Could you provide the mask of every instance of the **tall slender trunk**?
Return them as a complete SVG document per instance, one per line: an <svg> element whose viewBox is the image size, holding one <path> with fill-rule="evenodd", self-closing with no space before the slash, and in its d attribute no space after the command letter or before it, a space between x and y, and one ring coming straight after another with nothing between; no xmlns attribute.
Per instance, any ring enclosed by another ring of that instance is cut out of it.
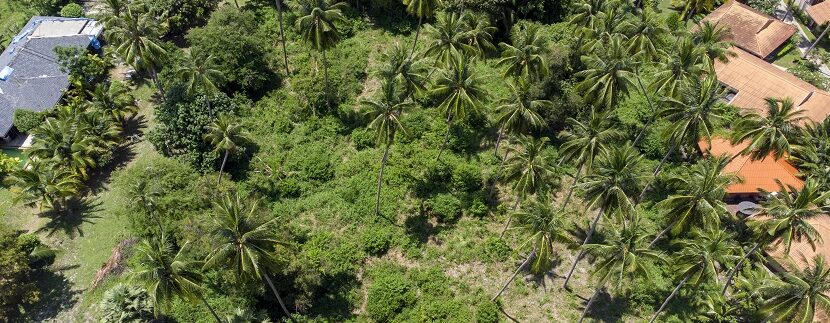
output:
<svg viewBox="0 0 830 323"><path fill-rule="evenodd" d="M290 313L286 307L281 297L277 291L274 285L269 276L269 274L266 270L262 275L266 281L275 297L276 297L281 308L285 314L286 316L290 318L291 314Z"/></svg>
<svg viewBox="0 0 830 323"><path fill-rule="evenodd" d="M603 200L603 204L597 214L590 227L586 237L580 247L580 250L574 259L572 266L569 271L563 284L563 288L567 289L569 281L571 278L579 261L580 261L584 254L584 247L590 240L594 232L599 221L604 215L606 204Z"/></svg>
<svg viewBox="0 0 830 323"><path fill-rule="evenodd" d="M327 62L326 50L323 50L322 53L323 58L324 74L325 87L326 97L326 104L327 108L330 108L330 97L331 95L329 87L328 60Z"/></svg>
<svg viewBox="0 0 830 323"><path fill-rule="evenodd" d="M223 323L222 319L219 317L215 311L206 300L203 295L199 294L199 297L200 299L207 308L218 323Z"/></svg>
<svg viewBox="0 0 830 323"><path fill-rule="evenodd" d="M499 238L502 239L511 222L514 214L520 205L522 198L521 196L518 196L515 203L514 204L506 222L500 234Z"/></svg>
<svg viewBox="0 0 830 323"><path fill-rule="evenodd" d="M673 297L677 294L679 290L691 277L691 273L686 275L683 279L675 288L662 304L659 309L658 309L650 320L649 323L653 323L657 318L661 312L662 312Z"/></svg>
<svg viewBox="0 0 830 323"><path fill-rule="evenodd" d="M281 43L282 45L283 55L285 67L286 76L287 78L290 73L288 59L284 34L283 27L283 12L281 2L281 0L275 0L276 7L278 12L278 23Z"/></svg>
<svg viewBox="0 0 830 323"><path fill-rule="evenodd" d="M656 177L661 173L662 168L669 157L677 148L679 146L679 142L672 144L669 150L666 154L662 159L655 169L652 177L643 189L638 198L635 205L640 203L643 199L651 184L655 181ZM688 129L684 129L684 130L678 138L677 141L683 140Z"/></svg>
<svg viewBox="0 0 830 323"><path fill-rule="evenodd" d="M376 202L376 206L375 210L377 215L380 215L380 211L379 209L380 205L380 201L382 182L384 170L387 160L391 144L387 142L385 146L383 157L382 157L379 171L377 187Z"/></svg>
<svg viewBox="0 0 830 323"><path fill-rule="evenodd" d="M158 77L155 67L151 67L150 69L151 77L159 93L160 100L162 101L164 100L165 92L162 84L159 78Z"/></svg>
<svg viewBox="0 0 830 323"><path fill-rule="evenodd" d="M803 53L802 58L807 57L807 54L817 45L819 41L823 38L830 28L830 24L828 24L824 29L822 32L805 52Z"/></svg>
<svg viewBox="0 0 830 323"><path fill-rule="evenodd" d="M234 3L237 9L241 8L240 7L238 3L238 0L234 0Z"/></svg>
<svg viewBox="0 0 830 323"><path fill-rule="evenodd" d="M602 286L598 287L597 287L594 293L591 297L586 304L585 308L583 310L579 320L578 323L582 323L590 307L600 292L602 288Z"/></svg>
<svg viewBox="0 0 830 323"><path fill-rule="evenodd" d="M224 155L220 168L220 170L219 175L217 181L217 189L221 181L222 175L224 170L229 153L228 149L227 151L226 149Z"/></svg>
<svg viewBox="0 0 830 323"><path fill-rule="evenodd" d="M452 113L449 113L447 119L447 126L448 128L444 139L437 156L436 161L439 161L445 147L447 143L449 138L452 125Z"/></svg>
<svg viewBox="0 0 830 323"><path fill-rule="evenodd" d="M740 270L740 268L747 258L759 248L761 244L756 242L753 246L739 261L736 265L729 273L726 281L722 289L722 295L726 295L725 294L728 288L731 284L735 274Z"/></svg>
<svg viewBox="0 0 830 323"><path fill-rule="evenodd" d="M504 284L498 293L492 297L491 301L496 301L509 285L515 278L521 270L523 270L536 256L536 246L532 251L527 257L514 272L510 277Z"/></svg>
<svg viewBox="0 0 830 323"><path fill-rule="evenodd" d="M509 150L505 150L504 156L501 161L500 165L495 176L495 181L491 187L490 192L490 196L494 195L496 184L501 176L505 162L509 152Z"/></svg>
<svg viewBox="0 0 830 323"><path fill-rule="evenodd" d="M649 120L637 136L634 141L633 145L636 146L645 132L647 128L648 128L655 118L655 114L656 112L649 96L645 88L642 83L639 71L639 67L637 67L636 76L640 89L642 93L645 97L649 106L651 113Z"/></svg>
<svg viewBox="0 0 830 323"><path fill-rule="evenodd" d="M416 30L416 34L413 43L410 55L409 56L410 61L414 55L416 48L421 28L422 25L422 21L423 17L419 16L417 29Z"/></svg>
<svg viewBox="0 0 830 323"><path fill-rule="evenodd" d="M500 144L501 139L502 141L503 131L503 126L500 126L497 132L497 141L495 142L494 149L494 155L498 156L498 151Z"/></svg>
<svg viewBox="0 0 830 323"><path fill-rule="evenodd" d="M571 186L561 208L561 211L564 211L572 196L572 194L576 186L581 178L583 166L585 165L580 165L579 170L578 168L577 173L574 178L574 182Z"/></svg>
<svg viewBox="0 0 830 323"><path fill-rule="evenodd" d="M650 243L648 246L649 249L664 235L671 229L674 224L673 222L671 225L669 225L665 228L659 233L655 237Z"/></svg>

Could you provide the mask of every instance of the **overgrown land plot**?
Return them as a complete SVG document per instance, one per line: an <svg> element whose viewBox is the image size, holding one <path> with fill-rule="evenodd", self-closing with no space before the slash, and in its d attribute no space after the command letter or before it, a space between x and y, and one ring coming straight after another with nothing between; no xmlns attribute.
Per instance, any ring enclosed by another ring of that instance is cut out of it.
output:
<svg viewBox="0 0 830 323"><path fill-rule="evenodd" d="M20 81L32 65L17 63L29 51L47 58L63 87L57 104L41 109L0 101L0 125L10 124L0 159L0 322L757 322L828 321L830 276L824 243L830 204L830 122L824 119L830 112L821 38L812 54L799 55L798 39L752 36L759 46L747 47L728 17L793 33L805 12L779 15L775 1L728 2L719 7L699 1L511 1L425 0L386 1L278 0L104 1L77 3L61 0L0 0L0 34L7 59L0 59L0 90L47 94L37 83ZM87 48L61 45L42 53L38 37L75 36L78 21L103 28ZM31 147L18 150L12 145L31 135Z"/></svg>

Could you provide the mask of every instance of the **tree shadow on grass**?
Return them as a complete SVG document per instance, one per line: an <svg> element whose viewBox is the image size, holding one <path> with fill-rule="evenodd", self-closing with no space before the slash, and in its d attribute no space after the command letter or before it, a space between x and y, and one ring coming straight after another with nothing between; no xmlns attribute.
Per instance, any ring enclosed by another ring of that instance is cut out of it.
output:
<svg viewBox="0 0 830 323"><path fill-rule="evenodd" d="M41 322L55 319L63 312L75 306L82 291L72 289L73 283L65 276L64 272L78 267L80 265L72 265L58 268L42 270L34 277L41 294L40 301L32 305L26 310L29 321L36 322Z"/></svg>
<svg viewBox="0 0 830 323"><path fill-rule="evenodd" d="M429 214L422 209L417 215L410 216L405 219L403 227L408 235L420 244L424 244L430 241L430 239L441 232L454 226L457 218L450 222L443 223L428 215Z"/></svg>
<svg viewBox="0 0 830 323"><path fill-rule="evenodd" d="M86 186L92 194L97 194L101 192L109 182L112 174L115 170L125 166L136 157L135 144L143 140L143 130L146 126L146 118L143 116L138 116L128 119L122 135L125 137L125 141L113 150L111 158L107 163L96 169L92 172Z"/></svg>
<svg viewBox="0 0 830 323"><path fill-rule="evenodd" d="M96 213L102 210L101 203L97 198L86 197L84 198L70 200L66 209L61 212L49 211L40 215L50 218L49 222L35 232L41 233L46 232L47 236L51 236L60 231L71 238L78 236L83 237L84 235L81 225L85 223L95 223L92 219L101 218Z"/></svg>
<svg viewBox="0 0 830 323"><path fill-rule="evenodd" d="M607 289L604 288L597 296L586 316L598 322L621 322L623 314L625 314L630 305L628 299L624 298L615 298L608 293ZM581 308L584 308L587 298L586 298Z"/></svg>

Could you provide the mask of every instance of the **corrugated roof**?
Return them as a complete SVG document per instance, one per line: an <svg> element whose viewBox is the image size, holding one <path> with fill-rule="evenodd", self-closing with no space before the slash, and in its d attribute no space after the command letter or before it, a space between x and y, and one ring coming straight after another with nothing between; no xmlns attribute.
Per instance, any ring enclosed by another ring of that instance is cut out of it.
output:
<svg viewBox="0 0 830 323"><path fill-rule="evenodd" d="M703 21L711 21L717 25L727 27L732 37L732 41L738 46L751 53L760 57L767 57L791 37L796 31L796 27L782 22L737 1L731 0L719 7L704 18Z"/></svg>
<svg viewBox="0 0 830 323"><path fill-rule="evenodd" d="M772 192L779 190L776 179L785 185L790 185L798 189L804 187L804 182L796 176L798 171L784 159L775 159L771 156L754 161L747 156L739 156L732 159L724 169L724 173L733 173L739 176L744 182L731 185L726 189L729 194L747 194L756 193L761 189ZM723 156L731 158L747 147L748 141L734 146L728 140L721 138L711 138L711 149L706 139L699 142L700 149L714 156Z"/></svg>
<svg viewBox="0 0 830 323"><path fill-rule="evenodd" d="M820 3L811 5L806 9L807 13L813 21L819 25L822 25L830 21L830 1L825 1Z"/></svg>
<svg viewBox="0 0 830 323"><path fill-rule="evenodd" d="M0 68L7 66L15 69L5 81L0 81L0 137L7 135L13 124L13 115L15 110L22 109L41 111L51 108L59 101L64 91L69 85L67 74L61 71L54 51L55 47L88 47L93 37L100 35L100 27L93 19L79 18L42 17L38 16L31 19L0 56Z"/></svg>
<svg viewBox="0 0 830 323"><path fill-rule="evenodd" d="M729 103L739 108L752 111L762 115L766 115L766 105L765 98L770 97L778 99L790 98L799 110L805 110L804 115L813 121L822 122L830 113L830 94L767 62L739 48L732 47L732 51L737 55L730 58L728 62L715 61L715 69L718 80L723 84L737 91L737 95Z"/></svg>

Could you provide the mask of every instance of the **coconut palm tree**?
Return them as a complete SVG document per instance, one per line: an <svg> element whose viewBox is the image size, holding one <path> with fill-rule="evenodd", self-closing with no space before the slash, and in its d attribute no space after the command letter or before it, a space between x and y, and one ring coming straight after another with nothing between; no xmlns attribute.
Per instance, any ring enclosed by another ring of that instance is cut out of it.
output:
<svg viewBox="0 0 830 323"><path fill-rule="evenodd" d="M593 30L595 26L598 14L609 1L601 0L581 0L573 6L573 14L568 21L569 24L575 26L580 30L576 48L579 48L586 30Z"/></svg>
<svg viewBox="0 0 830 323"><path fill-rule="evenodd" d="M157 239L145 240L136 248L137 255L136 259L137 265L131 275L131 279L139 282L144 285L153 303L154 314L157 319L163 309L168 309L174 298L180 298L188 300L201 300L216 320L221 323L222 321L204 297L200 286L202 278L198 271L198 262L186 259L184 252L188 244L183 245L178 251L174 251L174 246L163 233Z"/></svg>
<svg viewBox="0 0 830 323"><path fill-rule="evenodd" d="M159 39L162 34L162 26L155 18L145 13L147 11L140 5L128 5L120 16L113 17L106 31L108 41L112 43L116 53L128 64L136 70L149 72L159 92L164 93L162 85L157 76L157 68L166 55L166 50L159 44Z"/></svg>
<svg viewBox="0 0 830 323"><path fill-rule="evenodd" d="M299 31L303 40L315 50L322 54L324 70L324 78L327 96L331 95L329 88L328 63L326 55L326 51L334 47L340 41L342 36L340 31L336 27L335 22L345 22L345 18L342 11L348 8L348 4L344 2L334 2L334 0L298 0L292 3L299 15L295 23L296 27Z"/></svg>
<svg viewBox="0 0 830 323"><path fill-rule="evenodd" d="M668 138L669 149L655 169L649 182L644 188L637 200L641 202L652 182L660 173L669 156L679 147L693 147L698 150L698 142L702 139L710 140L715 129L713 122L722 119L726 110L721 101L723 90L715 75L708 75L701 80L693 79L689 86L681 95L681 99L665 98L661 100L666 107L660 112L660 116L665 118L671 123L664 133L664 137Z"/></svg>
<svg viewBox="0 0 830 323"><path fill-rule="evenodd" d="M827 312L830 308L830 270L823 255L819 254L815 256L805 269L794 265L788 270L780 273L780 279L770 279L758 287L758 292L765 300L760 310L767 315L764 321L791 322L814 322L816 311L822 311Z"/></svg>
<svg viewBox="0 0 830 323"><path fill-rule="evenodd" d="M285 38L284 34L283 19L283 15L282 0L274 0L278 15L278 26L279 34L284 62L286 77L290 75L289 63L287 53Z"/></svg>
<svg viewBox="0 0 830 323"><path fill-rule="evenodd" d="M729 58L738 55L734 52L730 50L734 43L730 41L730 34L727 27L717 25L709 21L702 21L692 33L692 39L696 47L705 53L712 64L714 60L718 60L722 62L727 62Z"/></svg>
<svg viewBox="0 0 830 323"><path fill-rule="evenodd" d="M681 13L681 18L688 19L698 13L707 13L713 10L717 2L714 0L683 0L685 2L683 11Z"/></svg>
<svg viewBox="0 0 830 323"><path fill-rule="evenodd" d="M628 20L629 14L620 1L613 0L604 2L601 11L597 13L592 29L583 29L584 36L587 40L584 45L578 48L582 53L590 53L603 51L603 47L607 47L610 42L615 38L620 38L625 43L628 38L626 34L629 30L631 26Z"/></svg>
<svg viewBox="0 0 830 323"><path fill-rule="evenodd" d="M589 309L599 293L609 281L613 280L614 288L619 289L625 280L630 280L635 277L642 277L648 279L649 275L645 266L646 261L659 262L665 261L660 253L645 246L645 243L649 237L640 229L639 216L634 212L628 221L619 221L618 226L612 226L611 233L602 243L588 244L584 246L586 254L594 258L594 268L591 275L596 285L595 291L586 304L580 317L579 322L583 321Z"/></svg>
<svg viewBox="0 0 830 323"><path fill-rule="evenodd" d="M395 43L395 45L381 56L380 61L382 65L376 73L381 80L395 84L399 89L395 91L401 94L404 98L408 98L425 90L427 81L426 74L426 70L422 59L409 55L404 47L399 43Z"/></svg>
<svg viewBox="0 0 830 323"><path fill-rule="evenodd" d="M767 112L765 116L752 112L739 119L735 126L731 140L733 144L749 141L749 145L740 153L746 155L755 160L765 159L770 153L775 159L779 159L790 154L793 149L793 143L802 132L800 124L807 118L803 115L804 111L797 109L790 98L782 99L766 98Z"/></svg>
<svg viewBox="0 0 830 323"><path fill-rule="evenodd" d="M602 107L607 108L613 107L623 96L627 95L634 84L635 75L634 71L634 62L624 45L622 36L614 36L604 48L599 48L590 55L581 56L581 60L587 68L574 75L584 79L576 85L575 90L583 94L585 101L592 104L598 108Z"/></svg>
<svg viewBox="0 0 830 323"><path fill-rule="evenodd" d="M128 195L130 196L131 203L137 204L145 211L147 215L153 218L157 225L159 230L159 234L163 234L164 230L157 211L157 200L162 194L159 190L146 179L142 177L142 178L133 183L131 183L128 189Z"/></svg>
<svg viewBox="0 0 830 323"><path fill-rule="evenodd" d="M239 145L249 141L247 133L242 125L233 120L229 115L221 115L207 127L207 133L202 137L207 141L214 146L214 151L223 153L223 158L220 166L219 175L217 181L217 186L219 185L229 154L236 151Z"/></svg>
<svg viewBox="0 0 830 323"><path fill-rule="evenodd" d="M721 156L703 160L685 171L670 177L667 181L667 185L677 191L657 204L658 208L665 210L666 228L657 235L649 246L650 247L665 234L670 231L674 236L683 232L687 232L693 228L712 229L719 227L721 217L727 216L729 213L723 200L726 194L726 187L740 182L740 178L736 174L723 172L729 160Z"/></svg>
<svg viewBox="0 0 830 323"><path fill-rule="evenodd" d="M697 47L690 38L685 37L680 40L676 50L672 51L657 63L657 71L654 76L654 80L649 89L670 98L679 98L682 90L690 80L700 78L706 71L704 48Z"/></svg>
<svg viewBox="0 0 830 323"><path fill-rule="evenodd" d="M624 215L633 212L633 203L629 197L638 190L641 175L637 169L643 157L631 146L626 144L602 152L596 166L592 171L579 186L584 189L589 208L598 208L597 214L591 223L581 247L590 243L599 221L606 213L620 212ZM577 265L584 255L584 249L581 248L574 259L571 267L563 283L563 288L568 288L568 283Z"/></svg>
<svg viewBox="0 0 830 323"><path fill-rule="evenodd" d="M119 123L123 126L126 122L128 115L135 114L138 110L134 97L129 93L129 89L123 84L114 82L98 84L93 92L89 93L91 107L104 115L108 116L112 120Z"/></svg>
<svg viewBox="0 0 830 323"><path fill-rule="evenodd" d="M546 146L549 141L548 137L536 138L525 136L521 136L517 139L518 145L508 148L512 153L509 158L505 161L504 179L509 182L513 182L512 188L516 196L516 200L512 210L517 210L522 200L528 196L543 191L549 185L550 177L553 172L549 158L544 152ZM512 221L512 213L508 218L500 235L502 237Z"/></svg>
<svg viewBox="0 0 830 323"><path fill-rule="evenodd" d="M524 78L519 78L513 83L508 83L510 93L508 97L502 100L500 105L496 107L496 112L498 116L497 123L499 127L497 138L495 145L494 151L497 152L502 138L505 132L510 133L521 133L529 129L537 129L544 126L545 122L538 111L549 108L554 104L551 101L538 98L531 90L531 85L530 81Z"/></svg>
<svg viewBox="0 0 830 323"><path fill-rule="evenodd" d="M193 94L200 90L209 95L219 90L217 84L223 79L223 75L217 68L216 60L214 56L203 57L191 54L184 65L180 66L176 71L178 76L185 84L188 94Z"/></svg>
<svg viewBox="0 0 830 323"><path fill-rule="evenodd" d="M668 32L664 22L660 19L659 15L651 9L644 9L637 15L627 21L623 28L625 34L629 35L628 42L628 52L634 55L640 55L647 59L655 59L660 53L659 49L665 46L663 41L664 37Z"/></svg>
<svg viewBox="0 0 830 323"><path fill-rule="evenodd" d="M234 270L237 276L265 280L273 293L285 315L290 317L290 313L270 278L270 270L276 266L277 260L277 251L289 246L278 233L277 218L267 220L259 216L258 201L254 200L246 205L237 193L235 197L227 196L215 204L219 212L213 217L216 227L213 233L215 247L206 258L204 265L207 268L218 266L229 268Z"/></svg>
<svg viewBox="0 0 830 323"><path fill-rule="evenodd" d="M509 229L520 231L524 240L518 249L523 250L531 249L527 257L506 282L497 294L492 298L493 302L504 292L520 271L530 266L530 273L541 275L551 270L554 256L553 243L571 241L562 219L568 215L553 207L547 195L540 195L527 203L527 210L517 211L514 216L516 218L515 225Z"/></svg>
<svg viewBox="0 0 830 323"><path fill-rule="evenodd" d="M476 13L468 13L461 16L464 23L467 27L467 30L464 35L468 45L475 49L475 57L484 58L488 52L494 51L496 48L492 42L493 40L493 34L499 30L490 24L489 18L485 15Z"/></svg>
<svg viewBox="0 0 830 323"><path fill-rule="evenodd" d="M430 92L434 95L443 98L439 108L447 119L447 131L437 157L439 160L448 140L453 122L458 119L463 118L469 113L477 113L482 101L488 97L487 92L484 88L481 78L477 76L473 72L466 56L454 51L448 69L444 70L435 83Z"/></svg>
<svg viewBox="0 0 830 323"><path fill-rule="evenodd" d="M60 213L66 204L66 200L70 197L75 196L79 193L82 183L77 174L67 169L53 165L48 165L41 161L34 161L29 164L29 167L17 170L11 174L7 181L14 187L10 190L15 193L12 199L12 203L20 203L32 207L37 206L41 213L45 207Z"/></svg>
<svg viewBox="0 0 830 323"><path fill-rule="evenodd" d="M397 132L406 132L400 120L400 116L405 111L417 105L413 102L405 100L397 94L395 83L386 81L382 85L382 99L375 101L369 100L365 100L360 103L369 109L366 113L372 120L367 127L375 131L377 144L384 144L384 152L381 161L378 175L378 179L375 210L377 215L380 215L380 203L381 189L383 178L383 172L388 159L389 150L395 139Z"/></svg>
<svg viewBox="0 0 830 323"><path fill-rule="evenodd" d="M413 42L412 49L409 55L410 60L414 55L421 29L423 19L433 17L435 9L441 4L441 0L403 0L403 3L406 7L407 12L412 15L418 17L418 24L415 37Z"/></svg>
<svg viewBox="0 0 830 323"><path fill-rule="evenodd" d="M734 261L739 250L733 243L734 235L724 230L717 230L707 231L693 230L690 238L681 240L676 243L680 250L673 259L676 276L680 281L653 316L649 322L654 322L668 304L683 286L687 284L696 285L706 282L718 282L718 268L724 268Z"/></svg>
<svg viewBox="0 0 830 323"><path fill-rule="evenodd" d="M470 45L468 35L470 28L467 24L465 19L462 19L462 15L457 13L442 13L436 17L436 23L428 27L427 32L434 41L428 47L425 52L425 56L434 57L437 62L450 67L455 59L456 53L463 53L468 56L476 56L477 52L476 48Z"/></svg>
<svg viewBox="0 0 830 323"><path fill-rule="evenodd" d="M548 74L548 66L544 56L547 51L547 39L539 29L539 26L534 24L525 24L517 28L513 28L510 35L512 45L503 42L498 45L502 49L501 58L495 65L504 68L503 77L506 78L510 76L517 79L522 78L528 80L537 80Z"/></svg>
<svg viewBox="0 0 830 323"><path fill-rule="evenodd" d="M575 164L577 172L574 178L574 184L570 188L562 207L564 209L569 202L575 187L579 184L582 174L590 174L593 170L593 165L595 158L608 149L611 144L622 140L625 136L623 132L618 129L614 128L610 118L608 118L606 113L600 113L592 108L585 121L581 121L573 118L566 119L570 129L563 131L559 136L564 142L560 147L559 151L562 156L562 161Z"/></svg>
<svg viewBox="0 0 830 323"><path fill-rule="evenodd" d="M830 192L822 193L815 180L808 179L800 191L791 186L786 187L778 181L779 192L761 192L765 198L761 203L760 208L753 210L761 220L748 222L748 226L755 232L755 240L751 248L743 256L729 274L722 292L724 295L734 276L748 257L756 252L761 247L773 241L784 244L786 253L790 252L793 240L800 241L806 240L815 250L816 243L822 243L822 237L810 221L830 211L827 204L830 197Z"/></svg>
<svg viewBox="0 0 830 323"><path fill-rule="evenodd" d="M32 131L34 138L32 145L27 151L29 156L52 163L57 166L61 166L78 174L81 179L86 179L88 175L87 170L96 165L94 157L99 138L88 136L85 125L78 121L66 118L57 119L50 116L41 125Z"/></svg>

